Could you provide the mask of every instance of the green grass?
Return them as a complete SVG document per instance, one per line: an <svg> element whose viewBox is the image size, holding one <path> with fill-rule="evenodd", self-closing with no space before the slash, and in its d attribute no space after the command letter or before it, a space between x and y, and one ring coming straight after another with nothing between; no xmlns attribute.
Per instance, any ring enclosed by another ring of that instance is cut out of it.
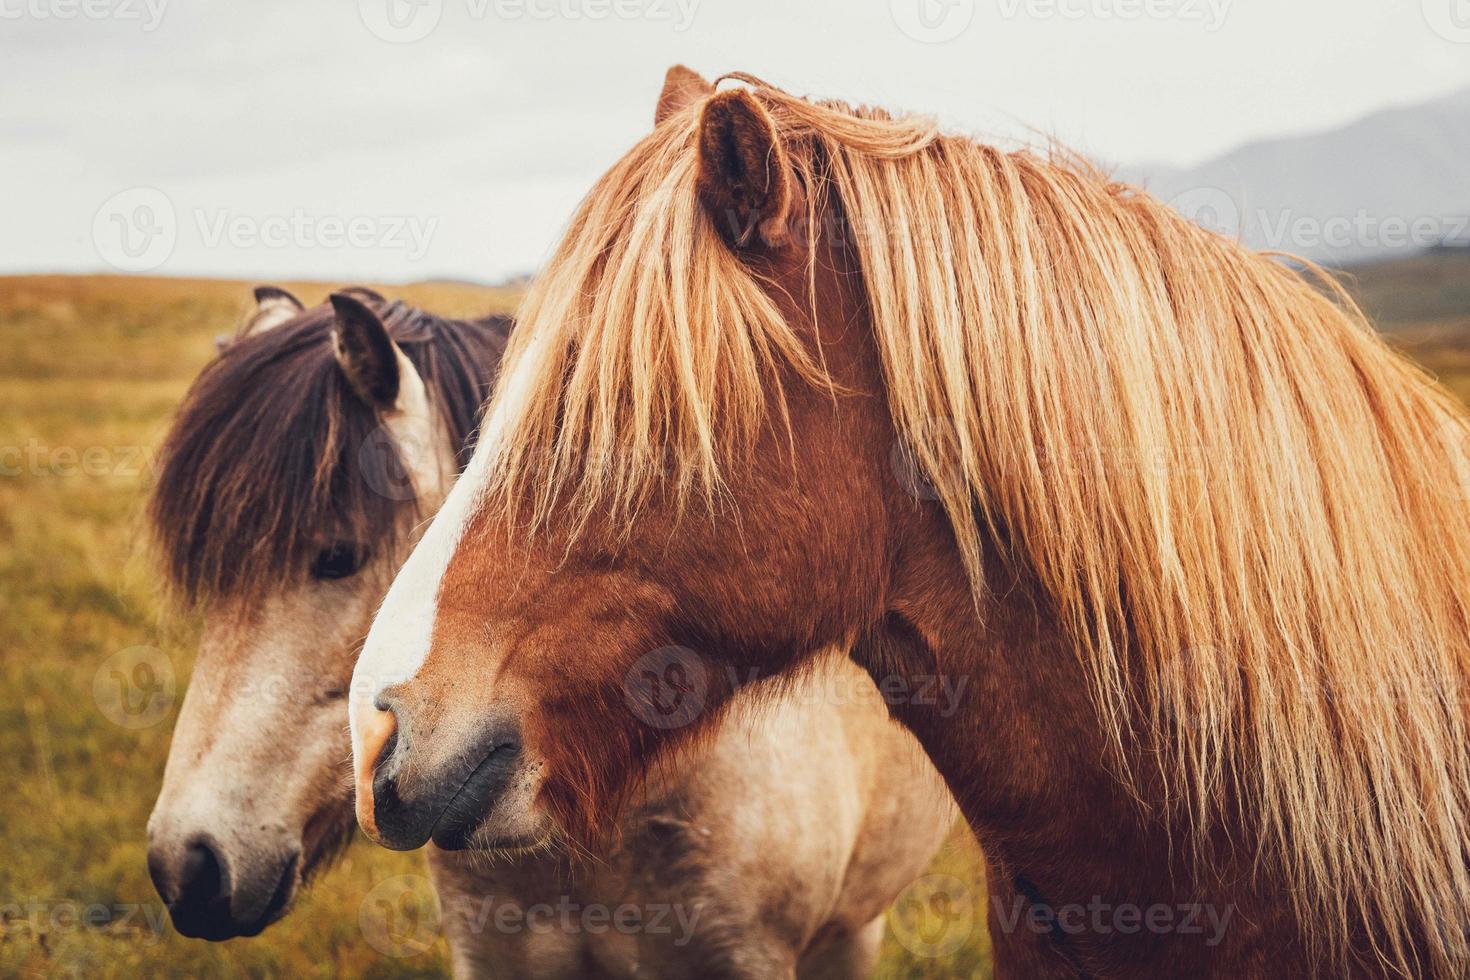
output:
<svg viewBox="0 0 1470 980"><path fill-rule="evenodd" d="M396 959L377 952L364 938L358 915L371 888L391 877L422 874L421 856L388 852L361 841L308 891L290 916L254 939L212 944L180 938L168 924L145 870L145 823L159 785L174 717L191 663L197 624L164 615L159 584L143 547L140 513L148 459L188 383L248 305L248 283L115 277L0 277L0 486L0 756L7 764L0 786L0 976L177 977L228 975L270 977L422 977L448 974L444 942L417 956ZM959 830L936 861L931 873L957 879L964 898L961 914L930 900L933 887L956 889L948 877L932 878L902 901L883 953L882 977L989 976L980 854L966 831ZM129 728L109 720L105 661L116 653L139 645L160 650L176 672L175 696L156 724ZM438 312L462 315L508 306L508 294L453 283L390 290ZM307 303L322 299L326 285L292 286ZM104 697L93 697L100 670Z"/></svg>

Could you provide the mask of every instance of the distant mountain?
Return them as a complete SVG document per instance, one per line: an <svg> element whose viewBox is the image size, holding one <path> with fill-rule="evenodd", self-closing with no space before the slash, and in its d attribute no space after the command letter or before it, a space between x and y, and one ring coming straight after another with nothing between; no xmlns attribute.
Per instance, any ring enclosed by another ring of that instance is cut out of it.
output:
<svg viewBox="0 0 1470 980"><path fill-rule="evenodd" d="M1420 105L1383 110L1337 129L1247 144L1209 162L1185 169L1141 166L1122 168L1118 176L1142 184L1186 214L1221 231L1239 232L1252 247L1282 249L1337 266L1405 255L1446 243L1470 243L1470 88Z"/></svg>

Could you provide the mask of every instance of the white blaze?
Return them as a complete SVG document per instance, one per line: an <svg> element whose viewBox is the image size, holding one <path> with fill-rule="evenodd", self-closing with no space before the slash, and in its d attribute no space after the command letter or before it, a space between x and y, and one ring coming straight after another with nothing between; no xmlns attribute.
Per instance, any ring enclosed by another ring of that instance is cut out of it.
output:
<svg viewBox="0 0 1470 980"><path fill-rule="evenodd" d="M412 678L428 655L442 579L484 487L509 420L518 417L531 391L545 344L541 337L533 337L491 406L472 459L393 582L377 614L355 668L351 688L353 704L349 713L355 765L361 760L359 713L372 711L373 699L382 688Z"/></svg>

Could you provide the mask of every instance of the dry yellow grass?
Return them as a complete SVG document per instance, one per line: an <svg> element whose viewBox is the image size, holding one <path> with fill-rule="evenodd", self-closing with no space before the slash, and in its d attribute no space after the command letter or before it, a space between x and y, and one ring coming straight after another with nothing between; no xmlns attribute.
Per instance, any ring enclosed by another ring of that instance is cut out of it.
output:
<svg viewBox="0 0 1470 980"><path fill-rule="evenodd" d="M365 939L362 922L381 928L368 894L380 883L403 874L420 876L410 897L426 909L430 894L419 856L390 853L361 842L310 890L291 915L256 939L210 944L182 939L169 927L146 874L144 825L159 783L176 705L155 725L130 729L109 721L93 692L111 654L138 645L160 648L176 671L176 693L188 682L196 624L179 620L162 627L158 581L142 549L138 510L150 453L191 378L213 354L213 336L228 332L249 303L249 283L212 280L39 276L0 279L0 512L0 753L7 765L0 800L0 976L442 976L448 971L443 942L409 958L386 956ZM879 974L885 977L982 977L990 975L981 860L969 834L960 829L936 861L930 876L895 907ZM1470 396L1470 288L1470 258L1444 257L1360 274L1357 287L1368 308L1394 329L1394 340L1433 369L1462 397ZM509 308L513 293L444 282L384 289L447 315ZM1437 298L1430 311L1402 301L1423 282ZM290 284L309 303L324 298L330 284Z"/></svg>
<svg viewBox="0 0 1470 980"><path fill-rule="evenodd" d="M212 944L180 938L169 925L146 874L144 826L160 781L175 709L191 668L196 624L162 615L159 582L144 550L139 515L148 457L191 378L214 353L213 336L230 331L249 301L249 283L211 280L41 276L0 278L0 339L7 353L0 374L0 686L0 756L8 761L0 795L0 976L442 976L448 972L442 940L420 954L397 958L380 952L363 934L386 926L369 894L376 885L401 875L419 876L410 897L423 910L431 899L420 855L391 853L360 841L314 885L291 915L255 939ZM960 830L936 862L932 878L904 898L895 912L880 970L885 977L989 976L980 858L967 832ZM131 729L112 722L106 712L109 656L137 645L158 648L174 670L176 683L170 710L154 724ZM463 315L510 307L515 295L457 282L382 288L445 314ZM307 303L323 299L332 284L287 283Z"/></svg>

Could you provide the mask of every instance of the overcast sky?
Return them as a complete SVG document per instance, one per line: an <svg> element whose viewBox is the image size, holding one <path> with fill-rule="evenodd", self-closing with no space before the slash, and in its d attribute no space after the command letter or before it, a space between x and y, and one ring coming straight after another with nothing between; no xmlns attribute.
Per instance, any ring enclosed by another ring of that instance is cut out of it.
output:
<svg viewBox="0 0 1470 980"><path fill-rule="evenodd" d="M130 270L175 275L401 281L447 276L489 280L536 268L589 183L647 129L664 69L680 61L708 74L744 69L795 91L936 113L948 127L999 140L1049 135L1112 164L1192 164L1251 139L1330 127L1378 109L1470 86L1470 0L329 0L0 0L0 272Z"/></svg>

